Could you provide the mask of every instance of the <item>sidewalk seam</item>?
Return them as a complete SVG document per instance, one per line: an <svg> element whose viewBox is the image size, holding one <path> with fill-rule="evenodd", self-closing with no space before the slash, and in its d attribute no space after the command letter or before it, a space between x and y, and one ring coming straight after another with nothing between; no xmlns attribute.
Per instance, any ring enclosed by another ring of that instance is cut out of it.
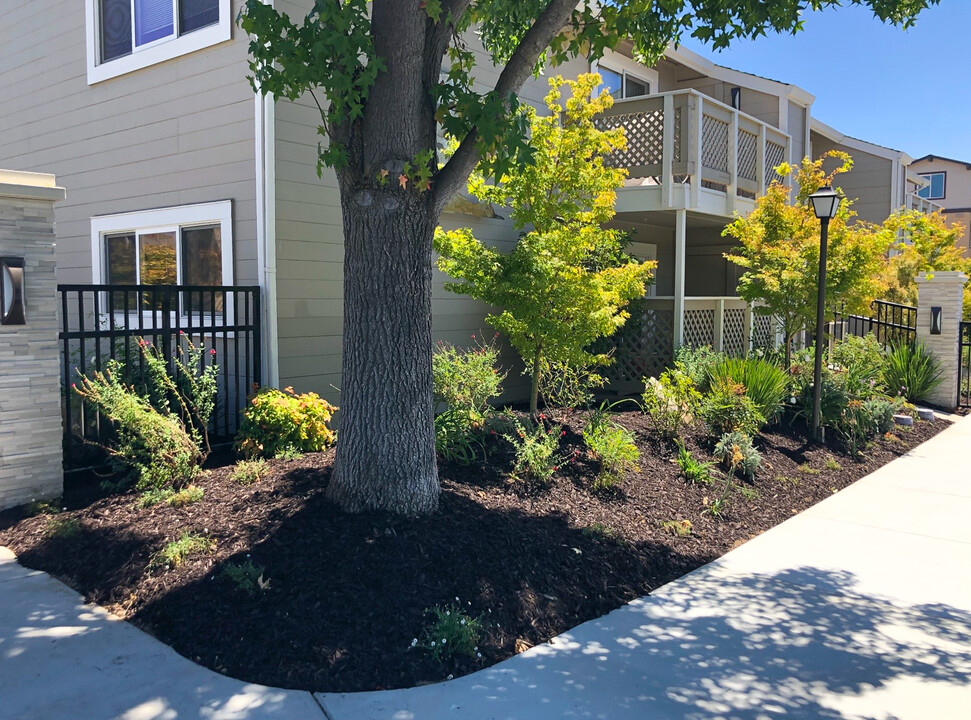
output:
<svg viewBox="0 0 971 720"><path fill-rule="evenodd" d="M327 710L323 703L317 696L315 692L309 692L310 696L318 706L326 719L329 720L334 720L331 714Z"/></svg>

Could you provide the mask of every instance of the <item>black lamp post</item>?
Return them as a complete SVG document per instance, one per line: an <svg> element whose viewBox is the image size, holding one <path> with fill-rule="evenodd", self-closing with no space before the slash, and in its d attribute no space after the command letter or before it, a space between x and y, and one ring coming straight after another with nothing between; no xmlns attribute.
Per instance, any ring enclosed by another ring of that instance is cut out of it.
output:
<svg viewBox="0 0 971 720"><path fill-rule="evenodd" d="M822 351L824 335L823 329L824 325L828 227L830 220L836 216L842 198L829 186L823 186L809 196L809 201L812 205L815 216L820 220L820 243L815 342L813 398L813 409L811 427L811 436L813 440L820 440L820 416L822 375Z"/></svg>

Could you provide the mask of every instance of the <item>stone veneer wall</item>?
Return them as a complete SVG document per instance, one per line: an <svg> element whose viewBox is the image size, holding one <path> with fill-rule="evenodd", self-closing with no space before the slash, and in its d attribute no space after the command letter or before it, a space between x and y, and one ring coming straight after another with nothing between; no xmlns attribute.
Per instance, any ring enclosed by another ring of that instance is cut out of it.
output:
<svg viewBox="0 0 971 720"><path fill-rule="evenodd" d="M936 271L931 276L921 272L916 279L918 291L917 338L923 341L940 364L942 382L925 400L948 410L954 408L958 403L959 347L959 330L962 317L963 288L967 278L963 273L956 271ZM931 307L942 307L941 333L936 335L930 333Z"/></svg>
<svg viewBox="0 0 971 720"><path fill-rule="evenodd" d="M19 326L0 326L0 509L37 499L58 496L63 490L61 392L56 293L54 216L52 203L64 197L64 190L56 187L52 175L0 171L0 256L23 257L26 324Z"/></svg>

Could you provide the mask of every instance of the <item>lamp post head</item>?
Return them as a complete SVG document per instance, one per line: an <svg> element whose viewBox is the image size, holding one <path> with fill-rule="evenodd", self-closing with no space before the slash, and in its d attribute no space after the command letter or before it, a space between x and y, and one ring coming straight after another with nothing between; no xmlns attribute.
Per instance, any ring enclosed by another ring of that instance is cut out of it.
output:
<svg viewBox="0 0 971 720"><path fill-rule="evenodd" d="M820 188L810 195L808 199L813 208L815 216L819 219L831 219L835 217L842 199L840 195L827 185Z"/></svg>

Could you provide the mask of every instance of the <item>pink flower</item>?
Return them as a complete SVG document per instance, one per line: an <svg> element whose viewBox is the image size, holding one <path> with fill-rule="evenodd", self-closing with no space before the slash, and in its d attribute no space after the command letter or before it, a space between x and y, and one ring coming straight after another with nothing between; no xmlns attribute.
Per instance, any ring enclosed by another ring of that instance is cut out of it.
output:
<svg viewBox="0 0 971 720"><path fill-rule="evenodd" d="M215 349L211 349L210 352L211 355L215 355L216 354L216 350Z"/></svg>
<svg viewBox="0 0 971 720"><path fill-rule="evenodd" d="M567 434L565 430L561 432L561 437L566 435Z"/></svg>

